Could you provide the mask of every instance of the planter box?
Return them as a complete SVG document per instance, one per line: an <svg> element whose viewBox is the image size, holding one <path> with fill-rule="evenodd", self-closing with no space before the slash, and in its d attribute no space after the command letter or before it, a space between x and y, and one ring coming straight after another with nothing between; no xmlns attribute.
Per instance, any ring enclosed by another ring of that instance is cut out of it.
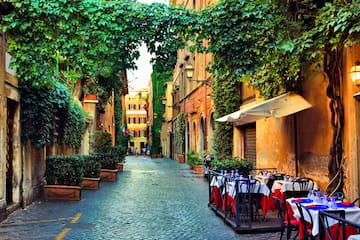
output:
<svg viewBox="0 0 360 240"><path fill-rule="evenodd" d="M82 189L93 190L98 190L99 188L100 177L98 178L91 178L85 177L83 178Z"/></svg>
<svg viewBox="0 0 360 240"><path fill-rule="evenodd" d="M194 166L193 169L196 174L200 174L203 173L203 165L196 165L198 166Z"/></svg>
<svg viewBox="0 0 360 240"><path fill-rule="evenodd" d="M160 158L163 156L160 154L151 154L151 158Z"/></svg>
<svg viewBox="0 0 360 240"><path fill-rule="evenodd" d="M101 171L100 175L101 181L111 182L115 182L117 179L117 177L118 169L101 169Z"/></svg>
<svg viewBox="0 0 360 240"><path fill-rule="evenodd" d="M95 94L85 94L84 97L85 100L97 100L97 95Z"/></svg>
<svg viewBox="0 0 360 240"><path fill-rule="evenodd" d="M79 186L56 185L55 185L45 185L44 188L44 196L45 200L56 200L73 201L77 201L81 200L81 187Z"/></svg>
<svg viewBox="0 0 360 240"><path fill-rule="evenodd" d="M180 154L178 157L178 162L181 163L185 163L185 160L184 155Z"/></svg>
<svg viewBox="0 0 360 240"><path fill-rule="evenodd" d="M119 162L118 165L118 171L123 171L124 164L121 162Z"/></svg>

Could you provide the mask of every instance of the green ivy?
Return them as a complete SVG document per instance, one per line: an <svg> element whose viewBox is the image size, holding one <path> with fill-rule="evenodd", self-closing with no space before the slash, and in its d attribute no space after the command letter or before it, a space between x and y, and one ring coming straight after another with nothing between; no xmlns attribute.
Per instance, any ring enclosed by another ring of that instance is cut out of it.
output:
<svg viewBox="0 0 360 240"><path fill-rule="evenodd" d="M53 143L57 142L59 134L62 135L64 122L64 118L61 119L59 116L67 116L70 99L70 95L67 89L61 83L56 83L48 89L48 87L36 88L25 82L21 82L19 88L21 100L20 102L21 108L21 125L22 123L21 133L23 142L25 142L28 138L35 147L49 146Z"/></svg>
<svg viewBox="0 0 360 240"><path fill-rule="evenodd" d="M79 102L73 100L73 101L70 102L67 117L65 123L64 130L63 143L76 149L80 147L83 139L84 133L85 135L86 125L85 112L84 112L82 107Z"/></svg>
<svg viewBox="0 0 360 240"><path fill-rule="evenodd" d="M184 154L184 150L185 134L185 126L186 116L184 112L180 112L177 116L176 121L175 137L177 153L180 154Z"/></svg>
<svg viewBox="0 0 360 240"><path fill-rule="evenodd" d="M163 122L164 106L161 100L165 95L165 89L164 84L172 79L172 71L167 71L165 72L158 68L158 62L154 68L153 73L152 71L151 77L153 81L152 87L153 97L152 95L153 112L155 117L153 118L152 137L152 141L151 152L154 154L159 154L161 151L160 146L161 148L161 142L160 135Z"/></svg>

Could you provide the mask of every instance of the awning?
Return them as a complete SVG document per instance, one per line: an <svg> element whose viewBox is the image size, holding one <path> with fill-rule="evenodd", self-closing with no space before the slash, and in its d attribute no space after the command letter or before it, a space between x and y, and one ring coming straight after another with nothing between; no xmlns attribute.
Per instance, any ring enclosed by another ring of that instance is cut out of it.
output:
<svg viewBox="0 0 360 240"><path fill-rule="evenodd" d="M272 117L278 118L290 115L309 108L311 107L311 104L305 100L302 96L294 93L287 93L259 103L258 103L230 114L217 119L215 121L224 122L235 122L240 125L250 123L263 118Z"/></svg>

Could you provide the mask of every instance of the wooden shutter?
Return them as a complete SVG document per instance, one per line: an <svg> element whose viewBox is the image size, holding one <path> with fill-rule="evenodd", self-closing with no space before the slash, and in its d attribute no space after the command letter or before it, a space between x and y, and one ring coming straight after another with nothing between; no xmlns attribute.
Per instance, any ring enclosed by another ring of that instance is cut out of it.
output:
<svg viewBox="0 0 360 240"><path fill-rule="evenodd" d="M245 128L244 134L245 142L245 159L249 160L253 162L253 166L256 167L256 128L254 127L250 127L252 128Z"/></svg>

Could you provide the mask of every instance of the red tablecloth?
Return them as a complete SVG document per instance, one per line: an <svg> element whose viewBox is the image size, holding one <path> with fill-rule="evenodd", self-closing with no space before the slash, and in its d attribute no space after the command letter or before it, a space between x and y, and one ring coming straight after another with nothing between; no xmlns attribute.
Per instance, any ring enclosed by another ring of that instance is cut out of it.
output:
<svg viewBox="0 0 360 240"><path fill-rule="evenodd" d="M222 207L222 201L220 191L217 187L213 186L212 189L211 195L210 202L214 203L217 207Z"/></svg>

